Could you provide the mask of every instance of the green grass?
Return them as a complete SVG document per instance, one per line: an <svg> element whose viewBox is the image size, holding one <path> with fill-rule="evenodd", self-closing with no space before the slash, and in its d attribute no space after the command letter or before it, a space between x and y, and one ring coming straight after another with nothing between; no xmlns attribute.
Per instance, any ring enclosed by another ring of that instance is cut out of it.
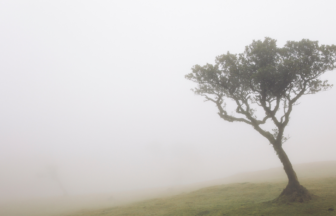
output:
<svg viewBox="0 0 336 216"><path fill-rule="evenodd" d="M300 203L278 204L269 202L278 196L286 185L286 182L252 183L242 183L228 184L204 188L193 192L166 198L161 198L144 201L132 204L94 211L90 211L79 213L73 215L80 216L171 216L201 216L205 215L224 216L237 216L242 215L269 216L286 215L305 216L309 215L320 216L329 215L336 216L336 177L319 179L307 179L300 181L310 192L318 196L313 200L307 203ZM334 207L334 211L327 210Z"/></svg>

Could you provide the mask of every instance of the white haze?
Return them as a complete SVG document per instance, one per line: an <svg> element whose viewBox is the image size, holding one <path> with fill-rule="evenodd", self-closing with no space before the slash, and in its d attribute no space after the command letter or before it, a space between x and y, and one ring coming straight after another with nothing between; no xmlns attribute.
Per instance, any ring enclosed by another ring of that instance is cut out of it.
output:
<svg viewBox="0 0 336 216"><path fill-rule="evenodd" d="M63 195L62 186L68 195L123 191L188 184L221 178L237 173L282 166L268 142L250 127L241 123L228 123L218 117L216 107L190 91L195 85L184 78L194 64L214 63L215 57L226 52L239 53L254 40L263 40L265 36L277 39L280 47L288 40L300 40L304 38L318 41L322 44L336 44L336 32L334 26L336 5L334 1L140 1L60 1L2 1L0 3L0 194L0 200L31 198ZM295 106L287 132L291 138L283 146L294 164L317 161L336 160L335 130L336 88L329 91L302 97L300 106ZM324 77L336 85L336 75L334 71L326 73Z"/></svg>

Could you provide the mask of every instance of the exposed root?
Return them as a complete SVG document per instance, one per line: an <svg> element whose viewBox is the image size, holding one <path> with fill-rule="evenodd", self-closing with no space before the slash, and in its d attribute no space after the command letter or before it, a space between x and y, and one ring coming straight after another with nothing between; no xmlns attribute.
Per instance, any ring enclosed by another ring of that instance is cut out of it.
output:
<svg viewBox="0 0 336 216"><path fill-rule="evenodd" d="M282 192L279 197L274 200L273 201L273 202L280 203L298 202L302 202L301 203L310 201L315 196L311 194L310 193L305 187L301 186L303 185L293 186L287 185L287 186Z"/></svg>

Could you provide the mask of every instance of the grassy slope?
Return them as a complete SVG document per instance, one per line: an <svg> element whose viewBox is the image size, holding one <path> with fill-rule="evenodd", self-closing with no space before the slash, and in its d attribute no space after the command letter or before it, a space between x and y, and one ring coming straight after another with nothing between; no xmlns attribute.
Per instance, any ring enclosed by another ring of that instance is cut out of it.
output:
<svg viewBox="0 0 336 216"><path fill-rule="evenodd" d="M336 177L328 177L330 178L306 179L301 182L314 194L319 196L309 203L275 204L266 201L274 199L278 195L285 186L287 182L251 183L236 183L210 187L198 190L190 193L178 195L173 197L148 200L132 204L95 211L82 212L74 215L79 216L131 216L135 215L144 216L158 216L162 215L187 216L216 215L220 216L237 215L254 215L263 216L270 215L274 216L281 215L296 215L294 216L313 215L315 216L320 215L336 215L336 211L328 211L328 208L336 208Z"/></svg>
<svg viewBox="0 0 336 216"><path fill-rule="evenodd" d="M149 200L127 205L93 211L83 211L72 216L129 216L133 215L146 216L167 216L169 215L180 216L215 215L225 216L232 215L254 215L263 216L272 215L272 216L281 215L297 216L304 215L312 215L316 216L331 215L336 216L336 162L332 162L325 162L296 165L295 167L302 184L312 193L318 196L312 201L308 203L274 204L269 201L275 198L279 195L286 185L286 177L282 168L278 168L255 172L240 174L225 179L204 183L203 186L212 185L218 185L197 190L192 192L170 197L154 199ZM222 184L229 182L239 182L241 183ZM335 209L334 211L327 211L331 208Z"/></svg>
<svg viewBox="0 0 336 216"><path fill-rule="evenodd" d="M336 161L330 161L328 162L323 162L295 165L295 169L302 184L319 197L311 202L303 204L281 205L274 205L265 202L276 198L280 193L286 184L286 177L282 168L277 168L254 172L238 174L228 178L191 185L172 188L163 188L116 194L103 194L80 196L59 197L31 200L25 200L8 203L0 203L0 216L58 216L62 215L67 216L90 216L147 215L158 215L234 215L316 215L331 215L336 216ZM335 208L335 211L326 211L330 208ZM77 212L81 209L87 209L80 212ZM135 204L124 205L131 202ZM147 201L138 201L147 199ZM158 199L152 198L162 197Z"/></svg>

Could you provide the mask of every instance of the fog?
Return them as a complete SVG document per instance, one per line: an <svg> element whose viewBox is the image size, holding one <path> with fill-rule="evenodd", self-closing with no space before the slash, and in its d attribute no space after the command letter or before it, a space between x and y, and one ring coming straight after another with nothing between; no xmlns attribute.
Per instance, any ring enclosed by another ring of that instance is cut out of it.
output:
<svg viewBox="0 0 336 216"><path fill-rule="evenodd" d="M334 9L336 5L334 1L142 1L32 1L0 1L0 201L24 199L106 193L158 188L167 188L222 178L238 173L282 166L268 141L249 126L242 123L229 123L220 119L215 106L189 90L196 86L184 78L194 64L214 63L215 57L226 52L239 53L254 40L262 40L266 37L276 38L280 47L289 40L318 40L320 44L336 44L336 32L333 27L335 16ZM303 97L293 111L286 133L291 138L283 145L293 164L321 161L336 160L335 130L336 87L328 91ZM336 84L336 74L334 70L323 75L331 83Z"/></svg>

